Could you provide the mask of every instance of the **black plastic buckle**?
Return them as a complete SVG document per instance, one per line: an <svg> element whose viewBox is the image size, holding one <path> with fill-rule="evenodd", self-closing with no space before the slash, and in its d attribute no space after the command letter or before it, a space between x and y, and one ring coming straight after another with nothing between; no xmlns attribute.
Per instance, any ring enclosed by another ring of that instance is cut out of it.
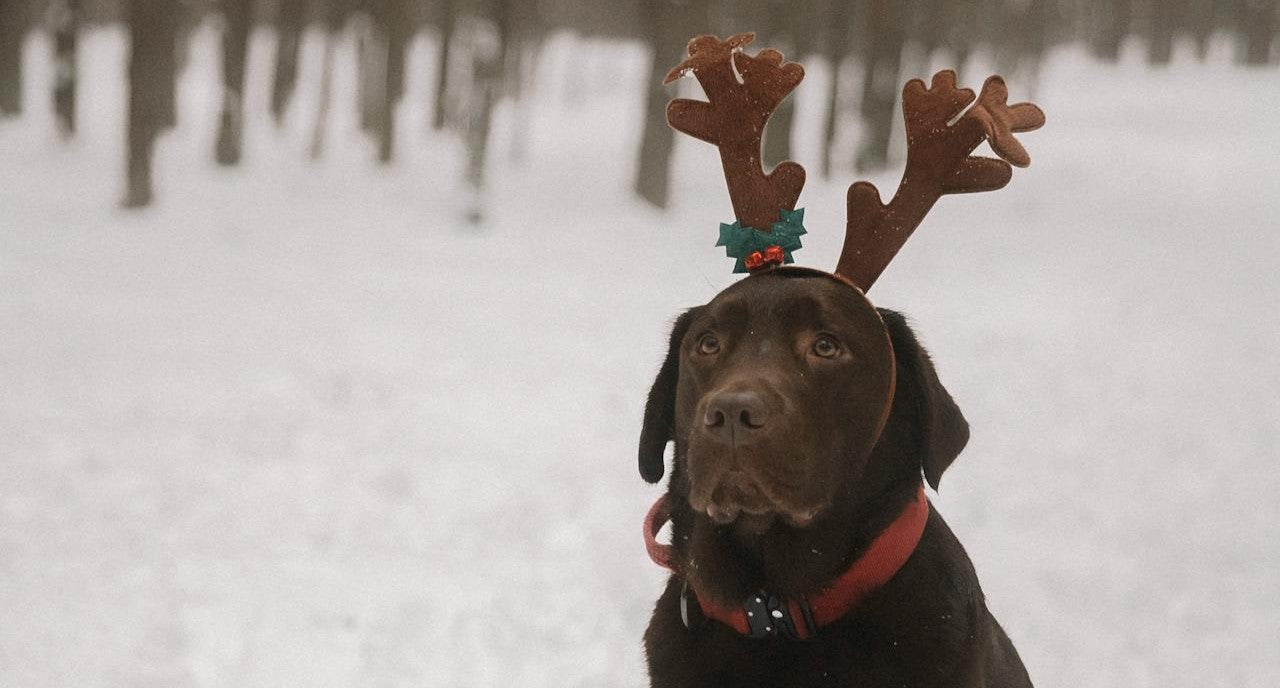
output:
<svg viewBox="0 0 1280 688"><path fill-rule="evenodd" d="M794 619L786 600L762 590L754 595L749 596L743 605L750 629L749 638L759 638L780 637L793 640L808 640L812 638L816 629L812 617L812 613L807 601L801 598L799 604L803 618Z"/></svg>

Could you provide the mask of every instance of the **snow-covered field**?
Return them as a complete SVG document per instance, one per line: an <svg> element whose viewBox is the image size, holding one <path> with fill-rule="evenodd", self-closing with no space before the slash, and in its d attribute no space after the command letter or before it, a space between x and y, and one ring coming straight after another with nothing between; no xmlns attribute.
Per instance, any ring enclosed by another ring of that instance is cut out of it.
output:
<svg viewBox="0 0 1280 688"><path fill-rule="evenodd" d="M246 165L230 172L211 165L217 93L217 36L209 27L198 33L180 93L180 125L158 145L158 207L141 213L120 212L124 98L122 33L100 30L84 40L83 137L59 143L45 101L47 43L28 43L28 117L0 123L0 686L644 686L640 635L662 580L639 543L639 519L659 489L640 482L633 461L642 403L672 316L731 282L730 262L713 247L716 223L731 216L712 147L680 141L674 209L665 215L638 204L629 192L645 68L639 49L561 37L550 43L529 105L500 111L486 224L467 226L458 142L426 131L430 46L420 43L401 119L402 158L383 170L353 130L349 44L344 45L328 157L306 165L319 43L312 37L290 127L276 132L264 116L271 38L254 41ZM1207 66L1181 59L1169 70L1103 66L1067 49L1048 61L1036 93L1050 125L1024 138L1035 162L1002 193L945 199L871 294L878 303L909 313L973 426L973 440L934 498L973 556L991 603L1040 686L1280 686L1280 230L1280 70L1236 71L1220 52ZM803 197L810 229L801 263L833 266L842 234L844 177L825 182L814 175ZM814 116L824 65L813 64L801 95L799 157L817 171Z"/></svg>

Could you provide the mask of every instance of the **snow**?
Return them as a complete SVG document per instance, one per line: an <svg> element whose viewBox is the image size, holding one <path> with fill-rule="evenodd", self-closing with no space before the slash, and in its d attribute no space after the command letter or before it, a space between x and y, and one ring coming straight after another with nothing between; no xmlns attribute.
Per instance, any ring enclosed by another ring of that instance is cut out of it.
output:
<svg viewBox="0 0 1280 688"><path fill-rule="evenodd" d="M0 622L0 686L645 686L640 636L664 577L644 556L639 522L659 489L640 482L633 462L642 404L673 316L730 283L729 261L713 247L716 223L731 216L713 148L691 140L678 143L674 208L666 215L640 205L629 192L646 69L640 49L559 35L548 44L532 101L499 110L484 225L467 225L459 142L428 131L430 42L414 44L398 164L382 170L355 130L350 37L341 44L326 158L307 164L321 38L310 34L291 124L277 132L265 114L272 38L254 37L245 165L229 171L211 164L218 96L216 32L198 31L180 91L180 125L158 143L156 208L132 214L115 208L123 189L123 32L98 30L84 40L83 137L61 143L45 102L49 44L39 37L27 44L28 117L0 123ZM1050 124L1024 139L1035 161L1002 193L946 198L871 293L877 303L908 312L973 426L973 440L933 497L974 558L990 602L1040 686L1272 686L1280 684L1280 509L1277 280L1280 72L1233 69L1223 57L1150 72L1133 60L1108 67L1067 48L1050 57L1036 91ZM814 95L801 97L798 151L813 175L802 199L810 229L800 262L830 267L838 254L846 178L817 179ZM887 194L897 180L892 172L875 179Z"/></svg>

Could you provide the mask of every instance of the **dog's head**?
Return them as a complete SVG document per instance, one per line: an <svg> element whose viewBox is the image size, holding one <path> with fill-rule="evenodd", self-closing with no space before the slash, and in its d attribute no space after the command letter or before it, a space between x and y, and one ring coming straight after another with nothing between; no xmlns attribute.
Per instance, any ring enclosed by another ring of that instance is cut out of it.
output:
<svg viewBox="0 0 1280 688"><path fill-rule="evenodd" d="M709 303L683 313L673 327L668 354L648 396L638 460L641 475L651 483L661 479L666 442L675 440L673 490L685 495L694 510L721 524L736 522L751 530L764 530L780 520L793 527L806 527L830 505L859 493L861 482L900 472L904 466L868 466L878 461L904 463L918 476L921 469L933 487L967 441L969 428L901 315L876 308L856 289L820 271L786 268L753 275L724 290Z"/></svg>

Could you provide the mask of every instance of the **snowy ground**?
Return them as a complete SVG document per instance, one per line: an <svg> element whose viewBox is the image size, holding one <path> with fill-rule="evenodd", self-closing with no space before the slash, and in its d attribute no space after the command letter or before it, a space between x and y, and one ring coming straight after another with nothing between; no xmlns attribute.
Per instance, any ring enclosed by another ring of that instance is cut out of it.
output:
<svg viewBox="0 0 1280 688"><path fill-rule="evenodd" d="M710 245L729 209L710 146L680 143L675 208L666 216L638 205L628 193L644 69L638 50L563 39L550 45L530 107L501 112L488 223L464 225L457 142L424 132L430 72L415 70L401 118L405 154L393 169L376 169L346 107L336 111L329 155L319 166L302 164L316 93L305 78L291 128L276 133L262 114L271 39L254 42L247 163L233 172L212 167L217 35L200 32L180 94L180 126L159 144L158 207L135 215L114 209L122 191L123 44L119 32L97 32L85 40L84 136L59 143L44 104L47 44L28 44L30 115L0 130L0 686L644 686L639 638L662 579L638 542L640 516L658 490L639 481L633 461L642 403L672 315L730 283L729 262ZM1050 126L1025 139L1035 162L1004 193L945 199L871 295L911 315L972 424L975 437L934 498L973 556L991 602L1040 686L1280 686L1279 313L1280 71L1234 71L1222 58L1150 73L1131 63L1115 69L1065 50L1048 62L1037 94ZM814 177L803 198L811 231L800 262L830 267L838 254L845 180ZM804 120L823 80L819 63L800 102ZM528 132L521 165L509 161L514 131ZM810 136L796 142L801 159L816 170ZM350 69L339 75L338 96L350 102ZM318 44L309 41L307 69L315 70Z"/></svg>

